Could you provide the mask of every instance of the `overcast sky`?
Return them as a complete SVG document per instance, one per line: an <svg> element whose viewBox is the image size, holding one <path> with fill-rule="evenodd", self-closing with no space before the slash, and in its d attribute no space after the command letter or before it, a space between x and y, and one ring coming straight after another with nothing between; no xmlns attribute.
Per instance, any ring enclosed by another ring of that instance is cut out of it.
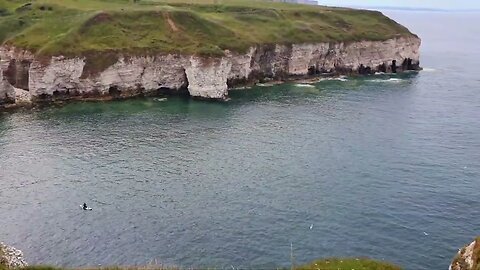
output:
<svg viewBox="0 0 480 270"><path fill-rule="evenodd" d="M403 7L415 7L428 8L451 9L480 9L480 0L317 0L321 4L327 5L342 6L380 6Z"/></svg>

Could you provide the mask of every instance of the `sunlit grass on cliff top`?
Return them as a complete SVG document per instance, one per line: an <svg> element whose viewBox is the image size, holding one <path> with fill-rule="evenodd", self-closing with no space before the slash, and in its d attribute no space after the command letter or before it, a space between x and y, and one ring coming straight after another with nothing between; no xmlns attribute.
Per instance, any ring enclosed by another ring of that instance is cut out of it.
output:
<svg viewBox="0 0 480 270"><path fill-rule="evenodd" d="M39 55L88 55L95 52L124 52L134 54L151 54L165 52L173 52L189 54L222 55L225 49L244 53L253 44L283 44L317 42L372 40L384 40L397 36L410 35L407 29L386 17L379 12L259 1L235 0L201 0L197 1L177 0L129 0L0 0L0 39L2 43L28 49Z"/></svg>

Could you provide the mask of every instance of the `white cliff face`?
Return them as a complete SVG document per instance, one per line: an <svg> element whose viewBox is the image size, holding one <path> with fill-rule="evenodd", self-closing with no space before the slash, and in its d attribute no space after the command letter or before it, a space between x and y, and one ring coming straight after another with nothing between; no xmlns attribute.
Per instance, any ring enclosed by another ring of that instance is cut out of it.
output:
<svg viewBox="0 0 480 270"><path fill-rule="evenodd" d="M255 52L255 48L250 48L246 54L233 54L227 50L227 56L230 60L231 64L231 67L228 75L228 79L235 80L242 80L249 77L252 71L252 67L251 62L252 62L252 58Z"/></svg>
<svg viewBox="0 0 480 270"><path fill-rule="evenodd" d="M29 91L33 97L37 97L43 94L48 95L53 95L55 91L60 92L64 92L71 89L77 89L81 90L79 87L79 78L81 75L85 64L84 59L74 58L69 59L62 57L53 57L48 65L47 65L35 60L31 63L29 71Z"/></svg>
<svg viewBox="0 0 480 270"><path fill-rule="evenodd" d="M420 40L414 37L408 38L391 39L383 42L377 41L367 41L348 43L339 43L331 44L327 43L311 44L293 44L292 51L289 63L289 74L296 75L303 75L308 73L310 67L315 67L322 70L330 70L338 68L347 69L354 71L362 65L366 67L376 68L380 65L385 64L386 66L391 65L393 60L397 60L397 65L401 65L404 60L410 58L413 63L419 63L419 54Z"/></svg>
<svg viewBox="0 0 480 270"><path fill-rule="evenodd" d="M100 88L102 93L108 93L109 87L117 87L120 92L136 89L144 93L154 91L161 88L178 89L182 87L185 83L184 66L186 61L184 57L172 55L156 57L133 57L129 58L121 57L118 62L101 72L98 78L91 78L92 82Z"/></svg>
<svg viewBox="0 0 480 270"><path fill-rule="evenodd" d="M216 58L208 57L165 54L150 56L120 56L109 66L100 71L90 72L87 66L88 59L82 57L70 58L59 56L48 59L38 59L29 52L9 47L0 47L0 103L33 100L104 97L127 97L148 94L154 94L167 88L173 92L187 88L190 96L215 99L224 99L228 97L228 88L265 79L281 80L314 73L327 72L355 72L367 67L372 71L377 71L381 65L391 67L392 61L396 59L396 65L402 71L402 63L410 63L409 67L418 67L420 40L413 36L380 41L368 41L344 43L328 43L256 46L251 48L244 54L240 54L226 51L225 56ZM28 91L28 94L17 90L15 96L15 88Z"/></svg>
<svg viewBox="0 0 480 270"><path fill-rule="evenodd" d="M8 246L3 243L0 243L0 265L5 266L5 267L14 269L18 268L22 268L28 266L23 257L23 252L13 247Z"/></svg>
<svg viewBox="0 0 480 270"><path fill-rule="evenodd" d="M197 97L217 99L222 99L226 98L228 94L227 89L227 80L233 63L228 58L212 59L208 59L206 62L204 58L194 56L190 58L190 65L186 67L185 71L186 73L189 85L188 90L191 96Z"/></svg>
<svg viewBox="0 0 480 270"><path fill-rule="evenodd" d="M175 89L179 89L186 86L185 68L184 68L186 61L185 57L176 55L166 55L168 56L161 57L149 58L144 64L144 71L141 78L141 83L145 89L155 89L162 88Z"/></svg>
<svg viewBox="0 0 480 270"><path fill-rule="evenodd" d="M185 78L183 68L184 58L172 55L168 55L164 57L132 57L130 58L120 57L116 63L97 74L84 77L84 72L86 61L84 58L52 58L52 61L46 65L38 61L33 61L30 67L29 78L29 90L34 97L38 97L43 94L54 96L60 94L68 93L78 95L87 95L93 93L100 96L108 95L110 90L114 88L119 94L126 93L130 94L135 93L147 93L161 88L178 89L182 87L185 83Z"/></svg>

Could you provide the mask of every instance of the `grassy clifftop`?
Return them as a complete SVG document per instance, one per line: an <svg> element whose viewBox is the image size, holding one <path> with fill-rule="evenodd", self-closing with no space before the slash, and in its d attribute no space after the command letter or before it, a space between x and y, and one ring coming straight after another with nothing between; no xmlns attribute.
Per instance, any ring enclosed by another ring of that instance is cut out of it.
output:
<svg viewBox="0 0 480 270"><path fill-rule="evenodd" d="M117 51L137 53L175 52L193 54L221 55L225 49L241 52L246 51L250 45L259 44L344 41L373 40L383 40L398 36L412 35L407 29L378 12L337 8L332 8L250 0L0 0L0 42L28 49L40 55L77 55L98 52Z"/></svg>
<svg viewBox="0 0 480 270"><path fill-rule="evenodd" d="M350 270L354 269L359 270L401 270L401 268L392 264L380 261L377 261L369 259L341 258L333 258L329 259L325 259L316 261L309 264L294 267L295 270ZM183 268L155 266L150 265L142 267L114 267L92 268L83 268L83 270L177 270ZM0 265L0 270L75 270L73 269L69 269L46 266L30 266L20 269L9 269ZM276 268L286 270L291 268ZM187 268L191 270L196 268Z"/></svg>

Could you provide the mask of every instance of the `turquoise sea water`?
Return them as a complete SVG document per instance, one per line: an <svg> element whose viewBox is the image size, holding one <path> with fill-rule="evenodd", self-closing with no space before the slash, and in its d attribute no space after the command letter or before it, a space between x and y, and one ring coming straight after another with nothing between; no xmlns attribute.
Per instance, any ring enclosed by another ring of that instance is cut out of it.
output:
<svg viewBox="0 0 480 270"><path fill-rule="evenodd" d="M478 13L415 13L395 12L389 14L423 37L422 64L426 71L398 76L376 76L322 81L312 85L294 83L232 92L232 101L226 103L204 102L172 97L166 99L137 99L115 102L84 102L0 114L0 239L23 250L29 262L67 266L124 265L145 264L151 262L185 266L210 266L220 268L290 266L290 244L292 244L296 263L304 263L320 257L337 256L366 256L391 261L409 269L446 269L456 250L480 234L480 106L479 39ZM81 211L79 205L85 201L94 211Z"/></svg>

